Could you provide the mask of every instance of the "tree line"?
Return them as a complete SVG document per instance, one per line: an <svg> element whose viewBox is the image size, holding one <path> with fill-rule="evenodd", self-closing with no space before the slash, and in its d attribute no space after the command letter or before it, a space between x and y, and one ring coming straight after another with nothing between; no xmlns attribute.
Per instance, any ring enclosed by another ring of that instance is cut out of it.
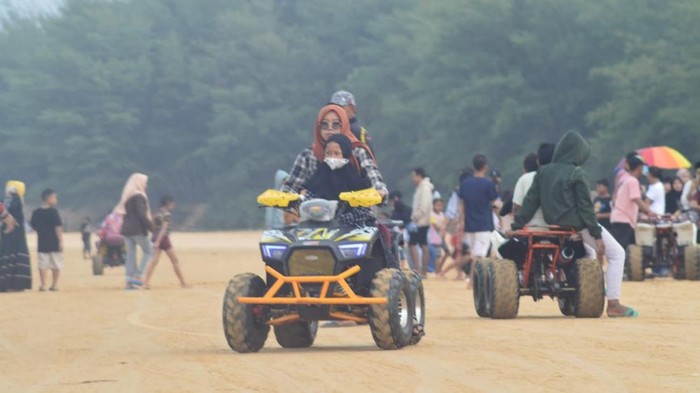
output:
<svg viewBox="0 0 700 393"><path fill-rule="evenodd" d="M17 18L3 21L0 43L0 181L16 177L28 183L31 203L47 185L58 190L64 207L99 216L115 205L126 177L137 170L151 176L151 195L174 194L184 212L199 204L208 207L198 224L202 228L248 228L261 226L261 211L255 209L255 195L272 184L275 169L288 170L296 154L311 143L315 115L337 89L351 90L357 98L360 119L373 137L379 165L390 187L411 194L410 170L422 165L444 192L455 185L460 168L468 166L473 154L483 152L504 175L507 189L519 175L523 157L542 142L555 141L568 129L577 129L592 142L593 152L587 167L596 177L607 176L626 151L649 145L672 145L692 159L700 159L700 104L700 3L696 1L628 0L446 0L440 1L402 0L335 2L316 0L163 0L109 1L67 0L56 15L33 19Z"/></svg>

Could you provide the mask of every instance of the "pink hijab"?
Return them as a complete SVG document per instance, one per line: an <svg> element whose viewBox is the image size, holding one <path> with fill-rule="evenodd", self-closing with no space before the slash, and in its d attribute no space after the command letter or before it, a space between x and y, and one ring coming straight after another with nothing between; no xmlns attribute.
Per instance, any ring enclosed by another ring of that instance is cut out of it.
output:
<svg viewBox="0 0 700 393"><path fill-rule="evenodd" d="M119 202L114 209L114 213L124 216L126 214L125 207L126 202L132 197L136 195L141 195L146 199L147 209L147 213L149 220L152 219L148 198L146 194L146 190L148 182L148 176L141 173L134 173L129 178L124 186L121 198Z"/></svg>

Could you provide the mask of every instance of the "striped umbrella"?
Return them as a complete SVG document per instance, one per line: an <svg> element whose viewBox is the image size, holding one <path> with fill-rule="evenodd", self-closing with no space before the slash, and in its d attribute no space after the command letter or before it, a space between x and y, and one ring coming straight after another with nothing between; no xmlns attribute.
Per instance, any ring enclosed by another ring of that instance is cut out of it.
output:
<svg viewBox="0 0 700 393"><path fill-rule="evenodd" d="M642 157L646 165L650 167L656 167L662 169L672 169L689 168L691 164L686 157L676 150L667 146L656 146L654 147L650 147L638 149L637 151Z"/></svg>

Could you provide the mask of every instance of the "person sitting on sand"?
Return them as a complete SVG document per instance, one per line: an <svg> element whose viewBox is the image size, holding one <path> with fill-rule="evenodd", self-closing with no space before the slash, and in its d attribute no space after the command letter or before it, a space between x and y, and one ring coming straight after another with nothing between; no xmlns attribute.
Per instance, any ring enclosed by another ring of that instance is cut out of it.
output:
<svg viewBox="0 0 700 393"><path fill-rule="evenodd" d="M578 231L586 245L595 249L599 260L607 256L608 264L606 275L606 292L608 298L607 313L609 317L637 317L637 311L620 303L621 289L625 259L625 250L606 229L597 222L593 204L590 195L590 184L587 173L581 167L590 156L590 145L578 132L569 131L557 143L551 163L540 168L535 176L521 208L516 215L512 230L522 229L533 217L537 209L541 207L546 224L573 228Z"/></svg>

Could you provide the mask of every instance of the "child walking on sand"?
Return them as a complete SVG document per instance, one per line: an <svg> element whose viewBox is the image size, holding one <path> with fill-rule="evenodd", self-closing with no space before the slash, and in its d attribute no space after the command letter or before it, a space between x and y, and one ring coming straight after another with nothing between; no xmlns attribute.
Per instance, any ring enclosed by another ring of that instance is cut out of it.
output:
<svg viewBox="0 0 700 393"><path fill-rule="evenodd" d="M160 202L160 208L154 219L154 224L155 228L153 242L154 240L154 252L153 257L147 268L143 288L150 289L150 282L152 275L159 260L161 253L164 251L172 263L174 271L178 278L183 289L189 287L185 280L179 265L179 261L173 247L169 237L171 224L171 215L175 205L175 201L173 197L169 196L164 196Z"/></svg>
<svg viewBox="0 0 700 393"><path fill-rule="evenodd" d="M42 206L34 211L31 218L31 227L37 232L38 240L38 265L40 280L40 286L39 291L46 291L47 274L49 269L52 271L52 279L50 291L58 291L57 284L60 271L63 265L63 224L58 211L55 206L57 205L57 195L55 191L51 189L47 189L42 192Z"/></svg>

